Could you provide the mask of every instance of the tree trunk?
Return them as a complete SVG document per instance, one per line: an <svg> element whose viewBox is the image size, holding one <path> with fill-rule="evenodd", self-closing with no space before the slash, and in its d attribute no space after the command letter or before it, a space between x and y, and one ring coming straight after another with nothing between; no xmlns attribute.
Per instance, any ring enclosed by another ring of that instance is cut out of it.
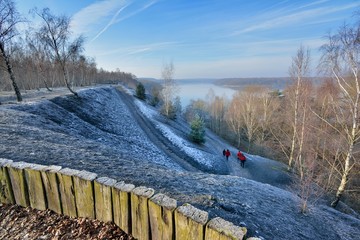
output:
<svg viewBox="0 0 360 240"><path fill-rule="evenodd" d="M0 43L0 50L1 52L6 65L12 84L14 90L17 98L17 101L20 102L22 101L22 97L19 89L16 83L14 74L11 66L9 57L7 56L5 52L3 43Z"/></svg>
<svg viewBox="0 0 360 240"><path fill-rule="evenodd" d="M354 143L355 145L357 137L358 119L358 107L360 91L358 84L357 85L357 90L358 92L356 98L354 102L353 110L351 135L349 137L349 147L345 160L344 172L343 170L341 181L336 194L335 199L331 204L331 206L335 208L340 200L345 190L347 184L350 171L352 167L350 163L351 159L353 155L354 147ZM356 76L356 80L358 80L357 78ZM358 81L355 82L358 83Z"/></svg>
<svg viewBox="0 0 360 240"><path fill-rule="evenodd" d="M293 130L293 134L292 139L291 146L288 163L288 170L291 170L293 164L295 149L296 140L297 132L298 110L299 98L299 94L300 76L298 76L297 83L297 85L295 93L294 117Z"/></svg>
<svg viewBox="0 0 360 240"><path fill-rule="evenodd" d="M353 145L351 145L348 152L347 156L345 160L345 165L340 184L337 190L337 192L334 200L331 204L331 206L335 208L340 200L344 192L348 181L348 177L350 172L350 164L351 154L353 150Z"/></svg>
<svg viewBox="0 0 360 240"><path fill-rule="evenodd" d="M52 91L52 88L51 90L47 83L44 77L43 80L45 86L48 91Z"/></svg>
<svg viewBox="0 0 360 240"><path fill-rule="evenodd" d="M78 94L73 90L72 89L69 83L68 78L66 71L65 64L63 63L61 63L62 71L63 71L63 75L66 86L69 90L72 93L76 96L78 96Z"/></svg>
<svg viewBox="0 0 360 240"><path fill-rule="evenodd" d="M303 153L303 149L305 138L305 133L306 115L307 105L305 102L305 105L303 107L303 113L301 125L301 133L299 143L299 148L298 163L301 180L303 180L304 176L304 167Z"/></svg>

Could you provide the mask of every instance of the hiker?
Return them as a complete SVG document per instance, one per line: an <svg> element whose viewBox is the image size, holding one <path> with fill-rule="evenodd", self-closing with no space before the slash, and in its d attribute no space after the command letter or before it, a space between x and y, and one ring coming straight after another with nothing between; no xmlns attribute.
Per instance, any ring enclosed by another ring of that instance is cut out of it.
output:
<svg viewBox="0 0 360 240"><path fill-rule="evenodd" d="M223 153L224 158L226 155L226 150L224 148Z"/></svg>
<svg viewBox="0 0 360 240"><path fill-rule="evenodd" d="M245 168L244 167L244 163L245 165L246 158L243 153L239 150L237 154L237 156L240 161L241 167Z"/></svg>
<svg viewBox="0 0 360 240"><path fill-rule="evenodd" d="M225 153L226 159L227 161L228 159L231 154L228 148Z"/></svg>

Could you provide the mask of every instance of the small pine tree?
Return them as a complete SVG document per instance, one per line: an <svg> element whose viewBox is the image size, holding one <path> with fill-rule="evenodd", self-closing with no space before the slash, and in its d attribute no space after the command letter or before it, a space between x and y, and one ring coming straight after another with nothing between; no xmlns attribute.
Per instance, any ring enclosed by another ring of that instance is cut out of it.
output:
<svg viewBox="0 0 360 240"><path fill-rule="evenodd" d="M160 100L157 96L153 96L150 101L150 105L156 107L158 104Z"/></svg>
<svg viewBox="0 0 360 240"><path fill-rule="evenodd" d="M160 90L158 88L154 87L153 87L151 91L151 96L152 96L150 101L150 105L155 107L156 106L157 106L160 101Z"/></svg>
<svg viewBox="0 0 360 240"><path fill-rule="evenodd" d="M198 143L204 143L205 141L205 128L203 119L201 119L197 114L195 118L191 123L191 127L190 138L193 142Z"/></svg>
<svg viewBox="0 0 360 240"><path fill-rule="evenodd" d="M138 83L136 89L136 97L137 97L142 100L145 100L146 96L145 93L145 88L143 84L142 83Z"/></svg>

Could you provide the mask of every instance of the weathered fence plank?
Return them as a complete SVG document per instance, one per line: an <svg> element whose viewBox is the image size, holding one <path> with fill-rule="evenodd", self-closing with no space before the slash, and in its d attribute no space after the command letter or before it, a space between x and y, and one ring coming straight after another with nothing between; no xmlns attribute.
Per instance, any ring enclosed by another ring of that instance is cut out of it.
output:
<svg viewBox="0 0 360 240"><path fill-rule="evenodd" d="M28 167L29 165L28 163L22 162L14 162L8 165L8 170L12 188L13 189L14 197L16 204L26 207L30 206L28 190L24 174L24 168Z"/></svg>
<svg viewBox="0 0 360 240"><path fill-rule="evenodd" d="M148 199L152 197L154 193L153 189L141 186L135 188L131 193L131 209L132 227L133 225L132 231L132 235L136 238L140 240L146 240L150 239L150 228L149 224L148 203Z"/></svg>
<svg viewBox="0 0 360 240"><path fill-rule="evenodd" d="M113 221L112 206L112 201L111 190L112 186L116 183L116 180L110 178L104 177L100 177L102 178L98 178L94 181L95 199L95 205L96 219L106 222L111 221Z"/></svg>
<svg viewBox="0 0 360 240"><path fill-rule="evenodd" d="M149 200L149 215L151 230L151 235L152 239L161 239L165 240L167 239L172 240L175 234L174 227L174 223L173 219L174 211L177 206L177 201L163 194L158 193Z"/></svg>
<svg viewBox="0 0 360 240"><path fill-rule="evenodd" d="M66 168L60 170L57 174L59 181L59 190L61 199L61 203L64 216L65 215L67 215L71 217L77 217L76 201L73 180L72 176L77 175L80 171L72 169Z"/></svg>
<svg viewBox="0 0 360 240"><path fill-rule="evenodd" d="M78 217L87 217L93 219L95 219L95 212L94 185L93 181L97 178L97 174L86 171L80 171L79 173L73 176L73 180L74 184L75 194L77 213Z"/></svg>
<svg viewBox="0 0 360 240"><path fill-rule="evenodd" d="M118 182L113 186L112 190L113 208L114 219L114 223L127 233L131 233L131 201L130 192L136 187L132 184L126 184L123 182Z"/></svg>
<svg viewBox="0 0 360 240"><path fill-rule="evenodd" d="M176 209L174 213L175 213L175 239L188 240L204 240L204 229L206 224L208 220L208 213L204 211L198 209L189 204L184 204Z"/></svg>
<svg viewBox="0 0 360 240"><path fill-rule="evenodd" d="M0 158L0 202L2 203L11 204L15 204L15 201L13 191L11 185L10 177L8 172L7 165L10 165L13 161L11 160Z"/></svg>
<svg viewBox="0 0 360 240"><path fill-rule="evenodd" d="M47 201L48 208L59 214L62 214L61 198L60 197L59 188L57 178L57 174L61 169L63 167L59 166L52 165L47 167L41 171L42 180L44 185L45 193Z"/></svg>
<svg viewBox="0 0 360 240"><path fill-rule="evenodd" d="M30 164L28 167L24 168L25 179L26 179L29 196L29 200L30 204L31 207L36 209L43 210L47 209L47 202L41 176L41 171L47 167L43 165L34 164Z"/></svg>
<svg viewBox="0 0 360 240"><path fill-rule="evenodd" d="M234 224L223 219L218 217L217 217L213 219L212 219L207 223L205 233L205 239L220 240L243 240L246 234L246 228L235 226Z"/></svg>

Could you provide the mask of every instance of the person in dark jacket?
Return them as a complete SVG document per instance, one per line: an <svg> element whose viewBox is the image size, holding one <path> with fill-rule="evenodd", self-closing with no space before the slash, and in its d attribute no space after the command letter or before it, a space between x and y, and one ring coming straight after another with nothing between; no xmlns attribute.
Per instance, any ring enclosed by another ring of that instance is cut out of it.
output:
<svg viewBox="0 0 360 240"><path fill-rule="evenodd" d="M223 153L224 158L226 155L226 150L224 148Z"/></svg>
<svg viewBox="0 0 360 240"><path fill-rule="evenodd" d="M240 161L241 167L245 168L244 167L244 166L246 159L245 155L239 150L237 154L237 156Z"/></svg>
<svg viewBox="0 0 360 240"><path fill-rule="evenodd" d="M228 161L228 159L231 154L228 148L225 153L226 158Z"/></svg>

